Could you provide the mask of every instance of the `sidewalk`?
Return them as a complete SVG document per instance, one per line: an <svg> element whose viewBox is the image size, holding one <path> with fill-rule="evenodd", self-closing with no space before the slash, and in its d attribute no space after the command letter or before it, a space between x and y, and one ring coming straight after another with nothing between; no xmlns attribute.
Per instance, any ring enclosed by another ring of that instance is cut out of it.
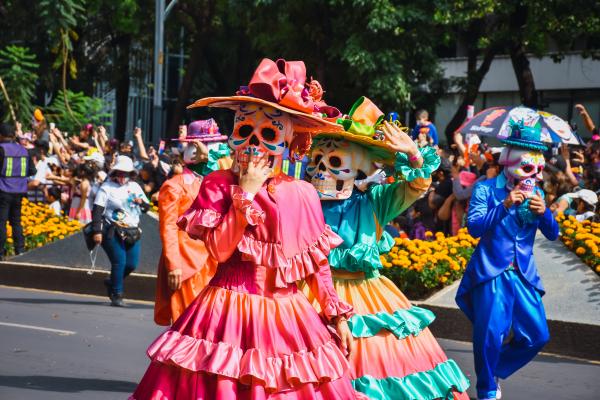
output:
<svg viewBox="0 0 600 400"><path fill-rule="evenodd" d="M543 299L551 333L551 342L546 346L545 351L596 360L600 360L600 288L600 278L574 254L566 249L559 241L551 242L538 234L534 248L534 254L546 293ZM436 312L437 318L431 329L439 336L460 340L470 340L471 336L470 323L458 308L454 299L460 282L456 282L419 304Z"/></svg>
<svg viewBox="0 0 600 400"><path fill-rule="evenodd" d="M110 273L110 262L102 249L98 249L96 264L96 269L93 274L87 274L91 266L90 256L85 245L82 233L78 233L67 238L33 250L0 263L0 284L12 286L105 296L103 281ZM140 263L136 272L126 279L125 294L126 299L132 299L153 301L155 296L155 287L156 271L162 248L160 242L157 220L152 214L142 216L140 226L143 232L142 237Z"/></svg>

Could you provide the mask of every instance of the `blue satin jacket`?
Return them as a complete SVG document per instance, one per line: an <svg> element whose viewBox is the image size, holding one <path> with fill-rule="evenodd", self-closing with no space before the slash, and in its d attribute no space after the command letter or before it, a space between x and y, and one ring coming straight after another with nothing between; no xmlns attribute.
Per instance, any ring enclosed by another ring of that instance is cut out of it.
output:
<svg viewBox="0 0 600 400"><path fill-rule="evenodd" d="M470 299L470 292L476 286L492 279L504 272L511 263L515 262L521 275L543 295L544 291L533 256L533 246L536 233L539 228L548 240L556 240L559 232L558 225L549 209L534 222L524 224L518 219L516 206L506 209L503 203L508 194L505 185L506 181L502 173L499 177L487 180L476 184L470 202L467 223L469 233L480 240L471 258L461 282L456 297L456 301L458 305L468 317L472 319L472 305Z"/></svg>

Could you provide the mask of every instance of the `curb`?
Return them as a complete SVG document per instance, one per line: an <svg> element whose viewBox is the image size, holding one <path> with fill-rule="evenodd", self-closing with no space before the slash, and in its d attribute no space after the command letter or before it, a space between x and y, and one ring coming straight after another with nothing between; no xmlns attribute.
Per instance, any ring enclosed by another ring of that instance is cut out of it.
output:
<svg viewBox="0 0 600 400"><path fill-rule="evenodd" d="M7 261L2 261L0 265L0 285L92 295L106 296L103 280L109 276L109 271L97 270L90 276L85 269ZM600 361L600 325L594 325L552 320L547 320L551 337L550 342L544 347L543 352L595 361ZM429 327L436 337L470 342L472 337L472 324L459 309L432 305L421 302L414 302L415 304L428 309L435 313L436 318ZM133 273L127 279L125 285L125 299L155 301L156 275Z"/></svg>
<svg viewBox="0 0 600 400"><path fill-rule="evenodd" d="M0 285L11 286L91 295L106 296L106 290L102 281L110 275L109 271L97 270L91 275L84 269L38 264L3 261L0 265ZM125 291L124 295L126 299L154 301L155 297L156 276L145 274L133 273L125 280Z"/></svg>
<svg viewBox="0 0 600 400"><path fill-rule="evenodd" d="M595 361L600 361L600 325L595 325L553 320L547 320L550 333L550 342L543 348L543 352ZM436 318L429 327L434 336L461 341L472 342L472 324L459 309L419 303L418 305L434 312Z"/></svg>

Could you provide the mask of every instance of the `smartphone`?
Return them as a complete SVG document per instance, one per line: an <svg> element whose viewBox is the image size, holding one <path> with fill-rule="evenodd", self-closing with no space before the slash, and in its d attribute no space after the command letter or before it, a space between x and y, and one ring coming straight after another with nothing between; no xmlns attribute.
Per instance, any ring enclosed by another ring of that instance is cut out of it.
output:
<svg viewBox="0 0 600 400"><path fill-rule="evenodd" d="M49 127L50 125L50 129L51 131L55 129L55 127L56 127L54 122L50 122Z"/></svg>
<svg viewBox="0 0 600 400"><path fill-rule="evenodd" d="M161 140L159 143L158 154L161 155L164 153L165 149L165 144L166 144L165 140Z"/></svg>

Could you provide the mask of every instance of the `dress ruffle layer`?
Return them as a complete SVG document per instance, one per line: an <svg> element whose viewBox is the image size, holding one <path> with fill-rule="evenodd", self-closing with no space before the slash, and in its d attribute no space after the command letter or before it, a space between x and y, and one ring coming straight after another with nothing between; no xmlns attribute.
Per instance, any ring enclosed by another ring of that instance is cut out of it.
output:
<svg viewBox="0 0 600 400"><path fill-rule="evenodd" d="M243 384L258 383L269 391L279 391L283 389L306 383L317 383L325 381L335 380L342 376L347 365L345 360L339 358L340 352L336 345L332 340L310 351L304 350L285 355L269 357L259 349L255 348L244 351L240 348L226 343L215 343L183 335L175 331L169 331L159 337L150 348L148 352L149 357L154 361L166 364L172 364L196 372L202 371L237 379Z"/></svg>
<svg viewBox="0 0 600 400"><path fill-rule="evenodd" d="M286 257L280 243L259 241L245 233L236 248L242 253L242 261L249 261L259 265L277 268L275 287L286 287L288 283L292 283L303 279L307 276L318 271L320 267L328 263L328 255L333 249L342 243L342 239L326 224L325 229L315 242L303 249L292 257ZM178 221L178 226L194 238L201 239L206 228L214 228L219 224L222 218L221 214L209 209L191 209ZM245 211L247 219L252 214L250 206Z"/></svg>
<svg viewBox="0 0 600 400"><path fill-rule="evenodd" d="M354 272L363 271L367 273L383 268L380 258L380 254L388 253L394 245L394 239L385 231L376 246L369 245L361 243L357 243L350 248L343 248L339 247L332 249L329 258L330 265L332 269L343 269L347 271Z"/></svg>
<svg viewBox="0 0 600 400"><path fill-rule="evenodd" d="M402 339L410 335L417 335L432 323L435 318L433 312L413 305L410 309L406 309L397 310L392 314L384 312L380 312L375 314L361 315L356 314L351 317L348 322L351 331L354 337L371 337L383 330L387 330L399 339Z"/></svg>
<svg viewBox="0 0 600 400"><path fill-rule="evenodd" d="M128 400L188 400L192 399L213 400L303 400L307 399L316 400L346 399L369 400L366 396L354 391L349 380L344 379L316 384L306 384L281 392L269 392L262 386L257 384L243 385L238 380L220 375L198 372L194 372L171 365L152 362L134 394Z"/></svg>
<svg viewBox="0 0 600 400"><path fill-rule="evenodd" d="M421 391L419 395L411 399L432 399L443 391L442 399L448 390L464 391L465 385L468 386L468 380L453 361L449 360L427 327L434 317L430 311L414 306L390 280L382 276L370 279L337 279L334 271L334 286L341 300L348 302L353 306L355 314L350 320L355 347L350 357L350 378L361 384L372 384L373 380L385 382L401 379L411 376L409 382L415 390ZM447 363L454 366L452 374L446 374L446 383L439 382L438 388L429 385L431 378L427 372ZM381 394L374 395L373 399L395 399L396 390L393 386L382 383L377 390L382 390L386 397ZM454 393L455 398L468 399L467 393ZM317 302L308 294L314 306L318 308ZM357 390L362 391L360 387L355 385Z"/></svg>
<svg viewBox="0 0 600 400"><path fill-rule="evenodd" d="M368 375L354 380L352 382L355 389L365 394L372 400L412 400L417 399L421 400L448 399L468 399L467 393L456 393L459 392L465 392L469 386L469 382L464 375L456 363L451 359L436 366L432 370L415 373L401 378L393 377L388 377L384 379L377 379Z"/></svg>
<svg viewBox="0 0 600 400"><path fill-rule="evenodd" d="M158 337L148 350L149 357L155 362L173 365L195 372L204 372L234 378L244 384L260 384L268 391L277 392L307 383L317 384L336 380L342 377L348 368L347 360L333 341L329 333L302 293L297 292L285 297L272 298L242 293L209 285L190 306L169 331Z"/></svg>

